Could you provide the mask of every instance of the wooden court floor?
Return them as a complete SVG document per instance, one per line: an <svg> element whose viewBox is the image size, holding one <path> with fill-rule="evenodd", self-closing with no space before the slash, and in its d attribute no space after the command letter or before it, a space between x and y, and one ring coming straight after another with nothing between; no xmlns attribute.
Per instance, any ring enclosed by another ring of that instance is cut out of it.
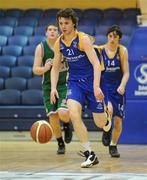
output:
<svg viewBox="0 0 147 180"><path fill-rule="evenodd" d="M92 168L85 168L87 169L80 168L80 164L84 161L84 158L79 156L77 153L81 148L79 143L75 137L71 143L66 145L66 155L57 155L56 152L57 148L57 144L54 139L50 142L46 144L38 144L32 141L28 133L23 134L23 133L16 134L9 132L4 133L0 132L0 179L4 179L8 180L15 179L61 179L69 180L74 179L106 179L107 175L109 179L125 179L129 179L136 177L140 179L147 179L147 146L143 145L119 145L120 158L111 158L108 153L108 149L102 145L101 140L100 142L101 137L97 138L97 134L94 132L90 138L92 142L92 146L99 159L100 163Z"/></svg>

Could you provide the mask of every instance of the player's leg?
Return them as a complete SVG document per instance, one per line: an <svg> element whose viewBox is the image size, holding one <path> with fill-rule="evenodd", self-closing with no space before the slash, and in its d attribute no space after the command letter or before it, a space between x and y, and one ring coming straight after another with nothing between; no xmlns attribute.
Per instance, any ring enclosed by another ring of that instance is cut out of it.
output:
<svg viewBox="0 0 147 180"><path fill-rule="evenodd" d="M102 138L102 142L104 146L109 146L110 144L111 138L111 134L112 128L107 132L106 133L103 129ZM111 120L112 119L113 109L113 107L110 101L109 100L107 107Z"/></svg>
<svg viewBox="0 0 147 180"><path fill-rule="evenodd" d="M63 110L60 109L58 113L60 118L63 122L63 126L64 136L64 140L66 143L70 143L72 139L73 134L72 131L72 126L70 121L68 120L70 119L69 116L69 112L66 108L66 110L62 109Z"/></svg>
<svg viewBox="0 0 147 180"><path fill-rule="evenodd" d="M58 114L61 121L62 119L63 123L64 136L64 140L66 143L70 143L72 139L72 130L69 114L69 110L68 110L66 97L67 91L67 87L65 86L63 87L62 88L58 90L59 95L58 104L57 102L58 106Z"/></svg>
<svg viewBox="0 0 147 180"><path fill-rule="evenodd" d="M50 124L53 129L54 134L58 143L58 147L57 154L65 154L65 146L62 136L62 132L61 130L59 117L57 113L51 113L49 116L49 118Z"/></svg>
<svg viewBox="0 0 147 180"><path fill-rule="evenodd" d="M82 120L81 115L82 117L81 111L82 113L82 107L80 103L72 99L68 99L67 103L68 105L70 116L73 126L74 129L76 134L78 137L80 141L80 142L84 143L88 141L88 134L87 129Z"/></svg>
<svg viewBox="0 0 147 180"><path fill-rule="evenodd" d="M46 111L46 113L49 118L50 123L52 127L54 134L58 143L58 148L57 153L60 154L64 154L65 152L65 147L64 142L62 137L62 133L60 125L59 118L57 111L57 105L54 105L50 103L50 96L49 89L45 89L44 91L43 89L43 99Z"/></svg>
<svg viewBox="0 0 147 180"><path fill-rule="evenodd" d="M82 168L85 168L90 167L96 164L98 164L98 160L94 152L93 152L89 141L87 128L83 122L82 117L82 106L84 105L85 99L85 95L79 85L78 82L72 82L68 83L68 85L69 90L68 91L68 100L67 102L69 110L70 116L73 126L75 132L80 141L83 148L83 155L86 159L85 160L81 165Z"/></svg>
<svg viewBox="0 0 147 180"><path fill-rule="evenodd" d="M105 122L105 125L103 127L103 131L105 132L109 132L111 128L111 124L112 118L108 108L109 94L108 88L107 88L105 80L103 76L103 73L102 73L100 85L102 92L103 90L104 98L104 107L105 117L102 118L105 120L101 120ZM92 105L91 110L93 107L95 102L94 101L95 101L93 96L95 95L91 95L91 98L90 102L92 103L91 107ZM93 112L97 112L99 111L95 111L95 108ZM98 106L97 104L96 106ZM92 101L93 100L93 103Z"/></svg>
<svg viewBox="0 0 147 180"><path fill-rule="evenodd" d="M81 143L81 144L84 149L83 152L84 150L83 154L86 159L85 160L81 165L82 168L87 168L92 166L98 163L98 160L94 152L92 151L90 143L88 137L88 132L86 127L82 120L82 107L80 103L74 100L70 99L68 99L68 104L70 115L74 130Z"/></svg>
<svg viewBox="0 0 147 180"><path fill-rule="evenodd" d="M121 118L117 116L115 116L114 119L114 127L112 133L112 144L116 145L121 134L122 130L122 118Z"/></svg>
<svg viewBox="0 0 147 180"><path fill-rule="evenodd" d="M120 155L117 149L117 143L122 131L122 120L124 116L124 111L125 101L125 97L119 94L116 95L118 96L113 97L113 104L114 114L113 112L114 116L114 128L113 128L111 140L109 148L109 152L112 158L113 157L118 157L116 158L120 157Z"/></svg>
<svg viewBox="0 0 147 180"><path fill-rule="evenodd" d="M57 113L51 113L49 116L50 125L52 126L55 137L58 138L62 136L62 134L60 126L59 117Z"/></svg>
<svg viewBox="0 0 147 180"><path fill-rule="evenodd" d="M67 143L70 143L72 139L73 134L72 131L72 126L70 121L68 120L70 120L69 116L69 112L68 109L59 109L58 111L59 117L63 122L64 137L64 141Z"/></svg>
<svg viewBox="0 0 147 180"><path fill-rule="evenodd" d="M104 103L105 102L100 101L102 102L97 102L95 98L93 93L88 93L87 97L89 101L89 106L92 112L94 121L97 127L102 128L103 128L103 130L107 132L111 129L111 124L112 126L110 115L107 110L106 108L105 110Z"/></svg>
<svg viewBox="0 0 147 180"><path fill-rule="evenodd" d="M117 116L115 116L114 119L114 127L112 133L112 137L111 142L109 148L109 152L112 158L113 157L120 157L120 155L117 149L117 143L122 131L122 118L121 118Z"/></svg>

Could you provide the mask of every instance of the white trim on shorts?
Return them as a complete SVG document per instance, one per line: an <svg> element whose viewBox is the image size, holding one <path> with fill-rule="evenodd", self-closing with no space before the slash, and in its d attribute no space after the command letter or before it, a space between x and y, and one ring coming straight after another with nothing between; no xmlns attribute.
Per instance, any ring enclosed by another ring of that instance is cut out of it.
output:
<svg viewBox="0 0 147 180"><path fill-rule="evenodd" d="M64 110L68 110L68 108L61 107L57 109L57 111L61 109Z"/></svg>
<svg viewBox="0 0 147 180"><path fill-rule="evenodd" d="M50 116L52 114L56 114L57 113L59 109L66 110L68 111L68 108L65 108L61 107L59 108L55 111L52 111L47 114L47 116Z"/></svg>
<svg viewBox="0 0 147 180"><path fill-rule="evenodd" d="M57 112L57 110L55 111L50 111L47 115L49 118L49 115L54 114L58 113Z"/></svg>

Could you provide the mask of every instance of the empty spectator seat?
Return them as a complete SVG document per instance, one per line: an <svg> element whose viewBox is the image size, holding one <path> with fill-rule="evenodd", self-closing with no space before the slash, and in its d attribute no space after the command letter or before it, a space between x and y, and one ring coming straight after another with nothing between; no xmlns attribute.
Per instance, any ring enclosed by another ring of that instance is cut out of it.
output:
<svg viewBox="0 0 147 180"><path fill-rule="evenodd" d="M29 37L29 45L35 45L35 46L39 44L46 39L45 36L43 36L39 35L41 36L37 35L35 36Z"/></svg>
<svg viewBox="0 0 147 180"><path fill-rule="evenodd" d="M8 45L12 45L25 46L28 44L28 37L26 36L18 35L14 35L16 36L12 36L8 38Z"/></svg>
<svg viewBox="0 0 147 180"><path fill-rule="evenodd" d="M33 29L34 31L33 27L27 26L20 26L15 28L14 29L14 35L19 35L28 36L32 36L33 34Z"/></svg>
<svg viewBox="0 0 147 180"><path fill-rule="evenodd" d="M0 66L0 78L8 78L10 75L10 68L5 66Z"/></svg>
<svg viewBox="0 0 147 180"><path fill-rule="evenodd" d="M7 42L7 36L0 35L0 46L6 46Z"/></svg>
<svg viewBox="0 0 147 180"><path fill-rule="evenodd" d="M4 79L2 78L0 78L0 90L4 89Z"/></svg>
<svg viewBox="0 0 147 180"><path fill-rule="evenodd" d="M9 55L18 57L19 56L22 54L22 47L20 46L14 45L10 45L8 46L4 46L2 49L2 55Z"/></svg>
<svg viewBox="0 0 147 180"><path fill-rule="evenodd" d="M42 91L40 90L35 90L31 89L33 90L26 90L22 92L22 104L25 105L43 105L43 100Z"/></svg>
<svg viewBox="0 0 147 180"><path fill-rule="evenodd" d="M13 67L17 64L16 63L17 58L15 56L7 55L3 55L5 56L0 56L0 66L4 66Z"/></svg>
<svg viewBox="0 0 147 180"><path fill-rule="evenodd" d="M13 31L13 27L8 26L0 25L0 35L7 36L8 37L12 35Z"/></svg>
<svg viewBox="0 0 147 180"><path fill-rule="evenodd" d="M32 78L27 81L28 83L27 87L29 88L27 89L40 89L41 91L42 87L42 77L34 77Z"/></svg>
<svg viewBox="0 0 147 180"><path fill-rule="evenodd" d="M36 47L35 45L29 45L31 46L27 46L23 48L23 55L29 55L34 56L35 51Z"/></svg>
<svg viewBox="0 0 147 180"><path fill-rule="evenodd" d="M25 78L19 77L10 77L12 78L7 78L5 81L5 88L8 89L16 89L21 91L25 90L27 86L26 87L27 83L27 80Z"/></svg>
<svg viewBox="0 0 147 180"><path fill-rule="evenodd" d="M34 56L25 55L27 56L23 55L25 56L19 56L17 60L18 66L27 66L32 67L34 62Z"/></svg>
<svg viewBox="0 0 147 180"><path fill-rule="evenodd" d="M32 76L32 68L30 67L22 66L19 66L11 68L11 75L12 77L16 77L31 78Z"/></svg>
<svg viewBox="0 0 147 180"><path fill-rule="evenodd" d="M19 90L9 89L3 89L5 90L1 90L0 93L0 105L8 105L6 106L11 105L20 105L21 99L21 94Z"/></svg>
<svg viewBox="0 0 147 180"><path fill-rule="evenodd" d="M11 9L7 9L5 13L5 16L15 17L18 18L22 16L24 10L15 8Z"/></svg>

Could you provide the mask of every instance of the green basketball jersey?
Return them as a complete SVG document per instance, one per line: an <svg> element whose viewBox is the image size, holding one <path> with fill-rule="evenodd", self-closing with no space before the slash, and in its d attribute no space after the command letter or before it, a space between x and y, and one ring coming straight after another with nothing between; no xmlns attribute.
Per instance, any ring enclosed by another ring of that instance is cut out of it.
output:
<svg viewBox="0 0 147 180"><path fill-rule="evenodd" d="M43 60L42 62L44 66L46 62L51 61L52 61L54 57L54 53L52 49L48 46L47 41L45 41L41 43L43 51ZM65 60L62 61L62 66L61 70L59 74L59 78L57 86L57 88L59 88L66 85L67 77L67 68ZM43 76L43 82L42 80L43 85L43 89L51 89L51 79L50 75L51 69L50 70L46 72Z"/></svg>

